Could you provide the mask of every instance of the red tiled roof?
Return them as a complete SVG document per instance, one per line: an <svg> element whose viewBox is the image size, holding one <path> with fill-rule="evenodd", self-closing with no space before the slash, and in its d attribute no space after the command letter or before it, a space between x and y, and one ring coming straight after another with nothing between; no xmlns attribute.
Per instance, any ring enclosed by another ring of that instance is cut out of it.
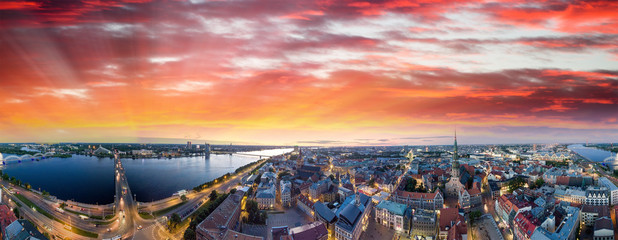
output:
<svg viewBox="0 0 618 240"><path fill-rule="evenodd" d="M432 193L428 193L412 192L397 190L395 193L397 196L415 199L421 199L419 198L428 199L434 199L439 192L440 192L439 189L435 191L437 192Z"/></svg>
<svg viewBox="0 0 618 240"><path fill-rule="evenodd" d="M451 226L460 218L464 219L463 218L459 213L459 209L457 208L445 208L440 210L440 212L439 227L441 231L447 231L447 226L450 230Z"/></svg>
<svg viewBox="0 0 618 240"><path fill-rule="evenodd" d="M463 240L463 234L467 234L467 227L464 221L459 221L449 229L447 237L447 240Z"/></svg>
<svg viewBox="0 0 618 240"><path fill-rule="evenodd" d="M473 195L477 195L481 193L481 191L477 188L472 188L468 190L468 192L471 196Z"/></svg>
<svg viewBox="0 0 618 240"><path fill-rule="evenodd" d="M538 220L534 219L533 218L529 211L527 211L521 213L517 215L514 221L514 223L521 231L519 232L523 233L528 239L530 237L538 225L539 225Z"/></svg>
<svg viewBox="0 0 618 240"><path fill-rule="evenodd" d="M3 229L7 227L8 225L17 220L16 216L14 214L9 208L8 206L3 204L4 205L0 205L0 225L1 229Z"/></svg>
<svg viewBox="0 0 618 240"><path fill-rule="evenodd" d="M310 200L309 201L308 197L302 194L300 196L299 194L298 201L301 202L310 208L313 209L313 207L314 203Z"/></svg>
<svg viewBox="0 0 618 240"><path fill-rule="evenodd" d="M225 232L229 226L233 223L238 220L235 214L239 209L240 203L244 192L238 190L237 193L229 195L225 200L198 225L196 231L201 232L208 231L215 235L222 237Z"/></svg>
<svg viewBox="0 0 618 240"><path fill-rule="evenodd" d="M570 177L568 176L557 176L556 179L556 185L569 185L569 181Z"/></svg>

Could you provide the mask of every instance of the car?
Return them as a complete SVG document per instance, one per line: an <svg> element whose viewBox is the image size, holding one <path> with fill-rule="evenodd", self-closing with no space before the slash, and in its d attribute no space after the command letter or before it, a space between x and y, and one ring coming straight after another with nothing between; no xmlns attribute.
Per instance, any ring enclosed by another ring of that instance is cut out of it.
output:
<svg viewBox="0 0 618 240"><path fill-rule="evenodd" d="M107 232L111 232L111 228L109 228L108 227Z"/></svg>
<svg viewBox="0 0 618 240"><path fill-rule="evenodd" d="M142 225L139 225L137 228L137 230L141 230L142 229Z"/></svg>

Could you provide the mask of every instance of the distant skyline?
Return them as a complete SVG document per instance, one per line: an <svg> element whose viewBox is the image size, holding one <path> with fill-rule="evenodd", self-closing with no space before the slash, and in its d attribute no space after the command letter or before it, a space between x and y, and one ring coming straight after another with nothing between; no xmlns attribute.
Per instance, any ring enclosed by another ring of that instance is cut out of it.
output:
<svg viewBox="0 0 618 240"><path fill-rule="evenodd" d="M0 3L0 142L141 142L148 139L170 139L274 145L450 145L456 127L460 144L618 142L618 2L609 0L577 1L527 1L521 0L487 1L414 1L394 0L372 1L215 1L199 0L166 2L142 0L112 1L8 1Z"/></svg>

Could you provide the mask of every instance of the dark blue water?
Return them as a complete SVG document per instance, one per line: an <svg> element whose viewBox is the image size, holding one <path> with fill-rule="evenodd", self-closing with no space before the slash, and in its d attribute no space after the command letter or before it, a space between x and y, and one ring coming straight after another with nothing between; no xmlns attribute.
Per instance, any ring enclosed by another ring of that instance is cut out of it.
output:
<svg viewBox="0 0 618 240"><path fill-rule="evenodd" d="M70 158L51 158L38 161L27 161L2 165L2 171L32 185L33 189L47 190L52 195L64 200L71 199L79 202L105 204L113 202L114 190L113 160L109 158L101 158L76 155ZM209 159L203 157L189 157L166 159L122 159L123 164L131 190L135 194L138 201L144 202L163 199L182 189L189 190L205 182L210 181L249 163L259 160L258 156L232 155L211 155ZM280 149L251 152L264 155L276 155L291 151L291 149ZM5 158L10 155L4 155Z"/></svg>
<svg viewBox="0 0 618 240"><path fill-rule="evenodd" d="M260 157L235 155L211 155L209 160L204 157L193 157L165 159L122 159L122 160L132 193L136 195L137 200L141 202L146 202L165 198L182 189L190 190L194 187L206 182L213 180L229 172L233 172L239 167L259 160Z"/></svg>
<svg viewBox="0 0 618 240"><path fill-rule="evenodd" d="M52 195L65 200L72 199L79 202L104 204L113 202L114 188L114 183L113 179L114 175L113 160L109 158L103 158L91 157L80 155L75 155L70 158L55 158L43 159L39 161L31 161L27 160L20 163L10 163L2 166L2 171L21 180L22 182L31 184L33 189L39 189L48 191Z"/></svg>

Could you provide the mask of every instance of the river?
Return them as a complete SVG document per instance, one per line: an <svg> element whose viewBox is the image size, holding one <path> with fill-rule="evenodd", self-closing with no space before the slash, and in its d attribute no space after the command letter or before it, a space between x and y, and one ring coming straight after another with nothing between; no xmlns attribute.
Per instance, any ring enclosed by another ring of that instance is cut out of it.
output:
<svg viewBox="0 0 618 240"><path fill-rule="evenodd" d="M13 163L1 166L2 171L21 180L22 182L31 184L33 189L45 190L60 199L66 200L71 199L79 202L95 204L105 204L113 202L114 190L113 159L93 157L81 155L74 155L69 158L50 158L37 161L24 161L20 163ZM228 154L218 155L212 154L209 159L203 156L195 157L184 157L168 159L149 158L145 159L122 159L123 164L131 190L135 194L138 201L144 202L163 199L182 189L188 190L230 172L234 172L237 168L260 159L259 157L239 154ZM273 156L292 151L292 149L275 149L251 152L246 152L250 154Z"/></svg>
<svg viewBox="0 0 618 240"><path fill-rule="evenodd" d="M591 161L598 162L605 162L604 164L614 169L618 169L618 162L615 156L612 152L590 147L586 147L580 144L576 144L572 145L569 145L568 148L573 151L577 153L587 159Z"/></svg>

